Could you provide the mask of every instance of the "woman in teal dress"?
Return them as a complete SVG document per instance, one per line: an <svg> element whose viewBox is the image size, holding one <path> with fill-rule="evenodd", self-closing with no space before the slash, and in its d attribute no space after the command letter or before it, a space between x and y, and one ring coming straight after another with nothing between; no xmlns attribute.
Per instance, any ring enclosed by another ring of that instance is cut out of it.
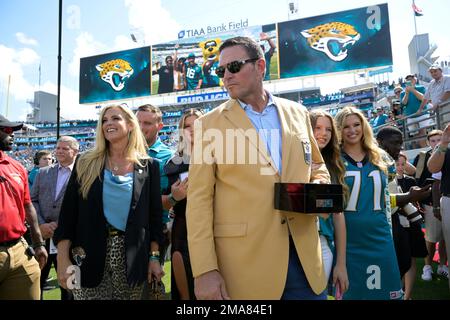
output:
<svg viewBox="0 0 450 320"><path fill-rule="evenodd" d="M342 297L347 300L383 300L402 299L403 295L399 271L391 232L389 195L387 189L387 169L388 165L385 161L384 152L376 144L371 127L362 113L354 107L344 107L336 116L336 125L341 136L342 156L346 168L345 182L349 189L349 197L344 211L347 230L347 267L349 279L349 289Z"/></svg>

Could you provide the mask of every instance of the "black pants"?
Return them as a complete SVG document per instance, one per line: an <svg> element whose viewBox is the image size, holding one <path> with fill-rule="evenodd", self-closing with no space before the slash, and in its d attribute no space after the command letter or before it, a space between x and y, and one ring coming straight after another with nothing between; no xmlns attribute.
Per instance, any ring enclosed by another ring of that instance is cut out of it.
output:
<svg viewBox="0 0 450 320"><path fill-rule="evenodd" d="M43 300L43 289L46 283L46 279L47 279L51 269L51 268L53 264L56 270L57 268L57 258L56 260L57 255L55 254L49 254L48 256L47 263L41 271L40 285L41 291L41 300ZM61 300L73 300L73 296L71 292L66 290L61 287L60 286L61 294ZM47 252L51 252L49 250L50 245L50 241L48 238L46 241L46 248Z"/></svg>
<svg viewBox="0 0 450 320"><path fill-rule="evenodd" d="M393 240L397 258L397 262L399 267L400 275L401 279L411 267L411 249L409 245L409 236L407 232L404 227L400 223L398 211L392 215L392 226Z"/></svg>

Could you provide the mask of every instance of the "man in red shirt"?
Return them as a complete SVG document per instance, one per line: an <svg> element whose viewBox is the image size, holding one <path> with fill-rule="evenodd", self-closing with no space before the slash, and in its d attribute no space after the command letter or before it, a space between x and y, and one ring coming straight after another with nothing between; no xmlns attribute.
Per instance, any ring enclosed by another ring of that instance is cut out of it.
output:
<svg viewBox="0 0 450 320"><path fill-rule="evenodd" d="M40 300L40 269L46 264L47 254L41 233L38 224L36 213L30 198L27 172L21 164L7 155L6 151L12 151L14 131L22 129L22 124L11 122L0 114L0 300L13 299L28 300ZM26 231L25 218L30 226L33 244L30 248L22 236Z"/></svg>

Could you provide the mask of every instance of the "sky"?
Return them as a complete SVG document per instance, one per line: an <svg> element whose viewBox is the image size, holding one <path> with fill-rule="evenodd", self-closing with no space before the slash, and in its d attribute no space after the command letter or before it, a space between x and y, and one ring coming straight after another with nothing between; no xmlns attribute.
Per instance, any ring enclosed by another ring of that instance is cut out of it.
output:
<svg viewBox="0 0 450 320"><path fill-rule="evenodd" d="M407 47L414 34L414 19L410 0L318 0L314 1L298 0L211 0L63 0L62 21L61 115L66 119L97 119L95 105L78 105L79 71L79 58L177 40L178 31L189 29L197 29L248 19L248 26L254 26L289 20L288 2L297 2L299 11L293 18L297 19L384 3L388 2L393 56L393 71L391 81L410 72ZM24 121L31 108L27 101L33 99L35 91L40 90L57 94L58 38L58 0L0 0L0 55L2 62L0 70L0 113L15 121ZM416 5L423 11L424 15L416 18L418 33L429 33L431 43L439 45L434 55L450 60L450 38L448 34L448 13L450 9L450 0L415 0ZM346 85L352 85L350 77L330 76L321 78L319 84L323 94L335 92ZM131 32L137 39L137 44L131 40ZM39 78L39 65L41 69Z"/></svg>

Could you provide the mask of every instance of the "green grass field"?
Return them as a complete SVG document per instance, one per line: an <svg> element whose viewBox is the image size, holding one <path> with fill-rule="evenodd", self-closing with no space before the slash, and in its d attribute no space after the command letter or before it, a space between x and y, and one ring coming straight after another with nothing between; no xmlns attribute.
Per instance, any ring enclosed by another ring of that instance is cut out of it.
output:
<svg viewBox="0 0 450 320"><path fill-rule="evenodd" d="M279 79L278 72L278 61L277 56L275 53L270 60L270 80L272 80Z"/></svg>
<svg viewBox="0 0 450 320"><path fill-rule="evenodd" d="M428 282L422 280L421 277L422 270L424 263L423 259L417 259L417 275L413 293L413 300L450 300L450 292L448 284L448 280L442 277L439 277L434 274L432 281ZM56 286L56 289L44 291L44 300L60 300L60 291L57 283L55 270L52 268L50 275L53 279L50 284L51 285ZM165 275L163 279L165 286L168 297L171 291L170 270L171 265L170 261L167 261L164 266ZM436 271L437 265L435 262L433 265L433 270Z"/></svg>
<svg viewBox="0 0 450 320"><path fill-rule="evenodd" d="M152 95L157 94L158 90L159 80L154 80L156 81L152 81L151 84L151 93Z"/></svg>
<svg viewBox="0 0 450 320"><path fill-rule="evenodd" d="M424 259L416 259L417 271L416 281L414 287L412 297L413 300L450 300L450 296L449 283L447 278L437 276L434 272L433 276L433 280L428 282L421 279L422 270L424 263ZM435 263L433 263L433 269L435 273L438 265Z"/></svg>

